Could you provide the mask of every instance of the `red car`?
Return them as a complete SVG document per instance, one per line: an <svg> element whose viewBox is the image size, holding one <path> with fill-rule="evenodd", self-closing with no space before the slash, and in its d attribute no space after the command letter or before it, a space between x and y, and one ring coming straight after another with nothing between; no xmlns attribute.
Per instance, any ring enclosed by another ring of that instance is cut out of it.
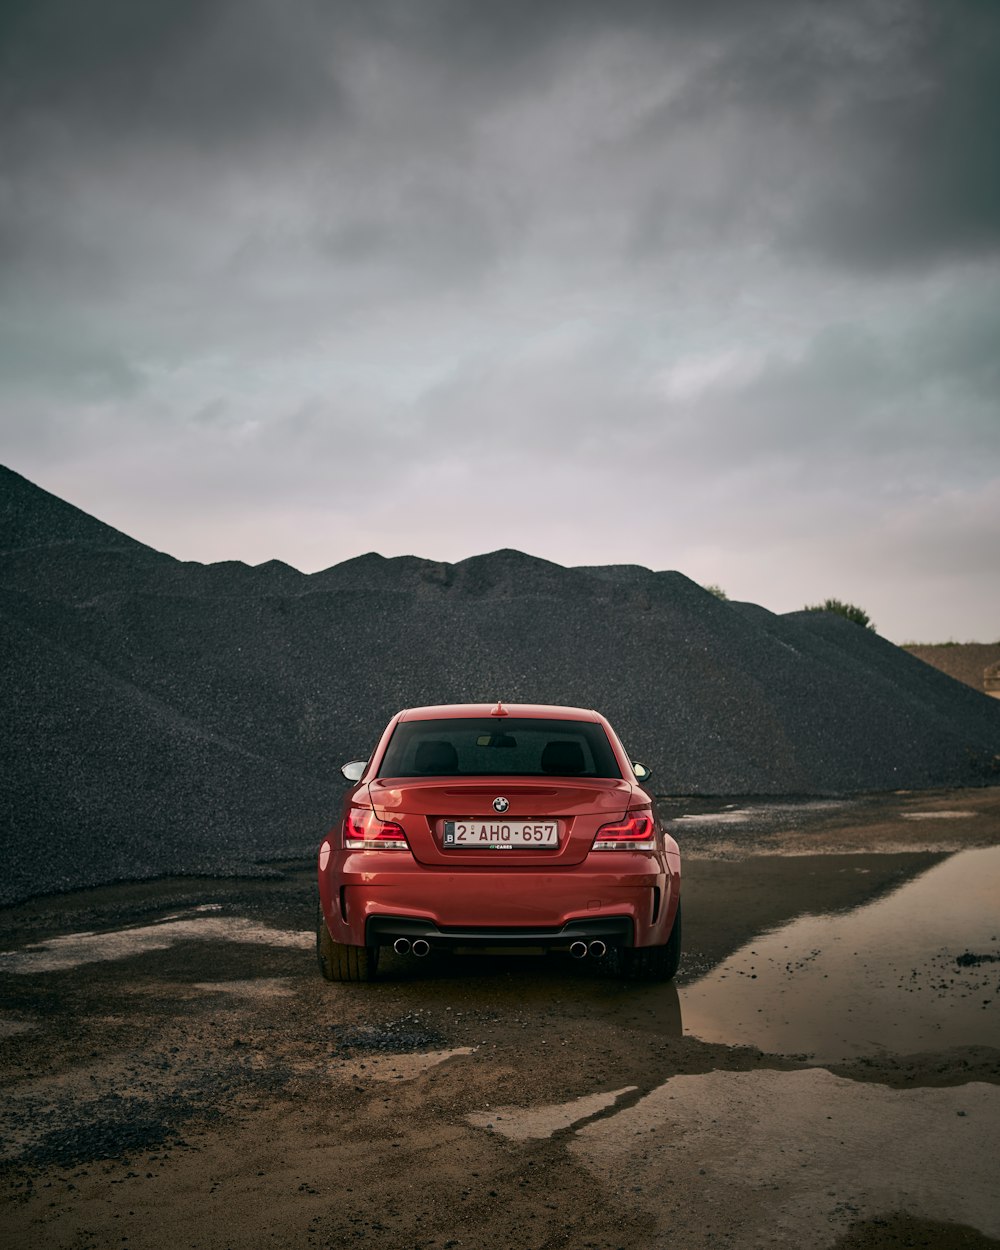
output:
<svg viewBox="0 0 1000 1250"><path fill-rule="evenodd" d="M374 978L382 946L419 958L434 949L532 947L596 958L613 951L625 976L668 981L679 967L681 934L679 847L657 823L651 797L638 783L650 775L642 764L633 764L606 719L597 712L572 707L499 703L433 706L401 711L390 721L370 759L344 765L343 773L354 785L345 797L342 818L324 839L319 852L318 957L323 976L332 981L366 981Z"/></svg>

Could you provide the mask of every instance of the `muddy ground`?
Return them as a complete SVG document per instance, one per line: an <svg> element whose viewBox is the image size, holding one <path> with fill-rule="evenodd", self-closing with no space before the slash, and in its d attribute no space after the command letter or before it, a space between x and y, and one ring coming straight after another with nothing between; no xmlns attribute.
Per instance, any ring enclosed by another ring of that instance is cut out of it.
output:
<svg viewBox="0 0 1000 1250"><path fill-rule="evenodd" d="M685 957L675 986L621 984L611 963L527 955L385 958L377 984L331 987L319 979L313 955L314 887L310 865L278 865L268 881L177 879L38 899L0 913L0 1061L5 1093L0 1147L3 1244L7 1247L199 1247L541 1248L1000 1246L1000 858L1000 789L808 803L662 802L684 852Z"/></svg>

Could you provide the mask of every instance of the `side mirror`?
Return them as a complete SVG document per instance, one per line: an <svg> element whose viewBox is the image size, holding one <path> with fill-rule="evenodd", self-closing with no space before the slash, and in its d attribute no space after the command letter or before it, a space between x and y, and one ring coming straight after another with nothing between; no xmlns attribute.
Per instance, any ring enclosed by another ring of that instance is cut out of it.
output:
<svg viewBox="0 0 1000 1250"><path fill-rule="evenodd" d="M633 762L632 767L635 775L638 781L643 782L650 778L652 770L644 764L637 762Z"/></svg>
<svg viewBox="0 0 1000 1250"><path fill-rule="evenodd" d="M367 767L367 761L357 760L344 764L341 769L343 776L349 781L354 783L359 782Z"/></svg>

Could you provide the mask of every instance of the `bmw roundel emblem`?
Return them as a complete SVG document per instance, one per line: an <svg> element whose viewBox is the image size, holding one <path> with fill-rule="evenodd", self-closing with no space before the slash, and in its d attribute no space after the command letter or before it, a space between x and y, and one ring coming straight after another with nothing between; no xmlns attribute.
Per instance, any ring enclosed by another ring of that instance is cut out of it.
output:
<svg viewBox="0 0 1000 1250"><path fill-rule="evenodd" d="M505 812L509 806L509 801L504 797L500 796L494 799L493 804L494 809L499 813Z"/></svg>

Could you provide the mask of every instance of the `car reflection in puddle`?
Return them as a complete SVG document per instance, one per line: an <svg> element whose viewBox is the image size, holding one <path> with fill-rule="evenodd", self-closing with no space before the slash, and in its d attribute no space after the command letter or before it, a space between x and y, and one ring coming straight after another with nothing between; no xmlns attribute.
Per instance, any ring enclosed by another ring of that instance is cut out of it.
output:
<svg viewBox="0 0 1000 1250"><path fill-rule="evenodd" d="M824 1063L887 1052L907 1054L962 1045L996 1045L1000 1010L1000 847L959 852L890 895L843 914L802 917L777 930L760 935L703 978L680 991L685 1032L708 1042L753 1045L769 1053L804 1054Z"/></svg>

